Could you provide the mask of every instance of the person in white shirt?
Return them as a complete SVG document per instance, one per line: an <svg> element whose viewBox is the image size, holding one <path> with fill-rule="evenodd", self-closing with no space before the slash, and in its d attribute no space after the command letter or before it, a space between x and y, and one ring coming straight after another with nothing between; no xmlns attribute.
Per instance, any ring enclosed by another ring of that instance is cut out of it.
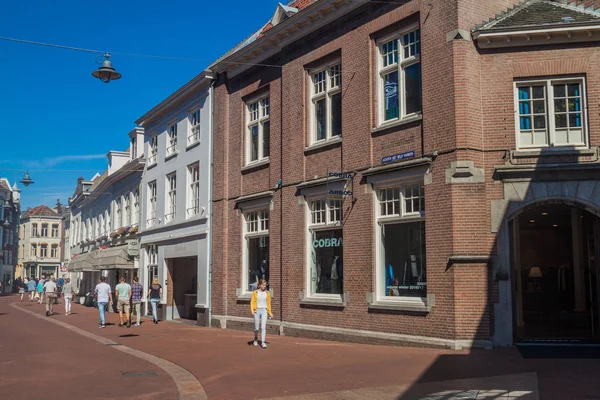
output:
<svg viewBox="0 0 600 400"><path fill-rule="evenodd" d="M53 308L54 300L56 296L57 292L57 286L55 283L55 278L51 276L50 280L46 281L43 286L43 291L45 295L46 305L46 316L49 316L53 314Z"/></svg>
<svg viewBox="0 0 600 400"><path fill-rule="evenodd" d="M96 286L94 292L97 298L98 309L100 314L100 328L105 328L105 315L107 304L110 304L111 307L113 303L111 293L111 287L105 282L107 277L101 276L100 279L101 282Z"/></svg>

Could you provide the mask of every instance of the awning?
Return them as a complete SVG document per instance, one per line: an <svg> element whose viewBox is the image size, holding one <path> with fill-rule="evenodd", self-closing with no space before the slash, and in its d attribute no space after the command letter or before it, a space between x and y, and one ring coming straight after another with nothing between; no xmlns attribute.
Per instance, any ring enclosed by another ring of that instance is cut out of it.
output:
<svg viewBox="0 0 600 400"><path fill-rule="evenodd" d="M79 254L69 262L68 267L69 272L93 271L94 270L93 266L94 252L86 252L88 253Z"/></svg>
<svg viewBox="0 0 600 400"><path fill-rule="evenodd" d="M94 269L98 270L119 269L134 269L134 265L133 261L130 261L127 250L127 245L118 246L97 250L94 255L93 264Z"/></svg>

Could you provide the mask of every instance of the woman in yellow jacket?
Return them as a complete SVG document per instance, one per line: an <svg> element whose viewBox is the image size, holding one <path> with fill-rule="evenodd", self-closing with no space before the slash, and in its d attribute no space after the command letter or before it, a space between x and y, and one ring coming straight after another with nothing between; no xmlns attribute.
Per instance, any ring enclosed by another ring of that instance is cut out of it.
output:
<svg viewBox="0 0 600 400"><path fill-rule="evenodd" d="M258 346L258 338L259 324L262 330L261 335L261 348L265 349L267 347L265 339L266 335L266 326L267 318L272 319L271 300L270 292L266 290L267 286L267 282L264 280L259 280L258 285L258 289L253 292L250 305L251 311L254 318L255 325L253 346Z"/></svg>

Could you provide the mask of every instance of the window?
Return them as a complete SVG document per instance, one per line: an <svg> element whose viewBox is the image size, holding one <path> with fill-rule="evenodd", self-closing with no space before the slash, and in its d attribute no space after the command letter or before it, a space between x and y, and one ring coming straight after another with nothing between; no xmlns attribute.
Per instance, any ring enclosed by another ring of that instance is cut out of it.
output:
<svg viewBox="0 0 600 400"><path fill-rule="evenodd" d="M166 154L167 157L176 153L177 153L177 124L175 123L171 125L170 124L168 131Z"/></svg>
<svg viewBox="0 0 600 400"><path fill-rule="evenodd" d="M54 244L51 247L51 258L58 258L58 245Z"/></svg>
<svg viewBox="0 0 600 400"><path fill-rule="evenodd" d="M247 119L246 152L246 163L248 164L268 158L270 154L270 101L269 97L264 97L247 104Z"/></svg>
<svg viewBox="0 0 600 400"><path fill-rule="evenodd" d="M189 118L189 129L187 141L188 146L192 145L200 141L200 109L198 108L190 113Z"/></svg>
<svg viewBox="0 0 600 400"><path fill-rule="evenodd" d="M519 148L573 146L578 147L587 146L585 127L585 104L583 79L550 79L542 81L516 83L515 100L518 110L517 130L518 134Z"/></svg>
<svg viewBox="0 0 600 400"><path fill-rule="evenodd" d="M40 247L40 258L45 258L47 257L47 253L48 245L46 244L41 244Z"/></svg>
<svg viewBox="0 0 600 400"><path fill-rule="evenodd" d="M157 163L157 154L158 150L157 145L157 135L155 134L150 137L150 148L148 160L148 164L149 166L153 165Z"/></svg>
<svg viewBox="0 0 600 400"><path fill-rule="evenodd" d="M43 223L41 226L41 236L44 237L48 237L48 225L47 223Z"/></svg>
<svg viewBox="0 0 600 400"><path fill-rule="evenodd" d="M189 216L197 215L200 210L200 206L199 171L199 163L196 163L188 166L189 180L190 184L188 197L187 214Z"/></svg>
<svg viewBox="0 0 600 400"><path fill-rule="evenodd" d="M387 38L379 43L379 106L380 124L401 119L421 112L421 76L420 53L420 29L413 29Z"/></svg>
<svg viewBox="0 0 600 400"><path fill-rule="evenodd" d="M176 173L171 173L173 174L167 175L167 201L165 215L165 222L169 222L174 220L176 215Z"/></svg>
<svg viewBox="0 0 600 400"><path fill-rule="evenodd" d="M131 197L128 193L125 197L125 217L124 226L129 226L131 223Z"/></svg>
<svg viewBox="0 0 600 400"><path fill-rule="evenodd" d="M156 181L148 183L148 197L149 201L148 208L148 215L147 226L150 227L155 225L156 223L157 192Z"/></svg>
<svg viewBox="0 0 600 400"><path fill-rule="evenodd" d="M254 291L257 287L258 281L262 279L269 281L269 209L263 209L244 213L244 218L245 225L244 230L244 272L243 280L244 282L244 287L246 291Z"/></svg>
<svg viewBox="0 0 600 400"><path fill-rule="evenodd" d="M425 211L424 192L422 184L408 184L406 185L377 189L377 238L379 250L378 255L378 297L390 300L394 297L401 297L423 301L427 295L427 288L425 250Z"/></svg>
<svg viewBox="0 0 600 400"><path fill-rule="evenodd" d="M118 198L115 202L115 226L114 224L115 229L117 229L123 226L122 221L122 205L121 198Z"/></svg>
<svg viewBox="0 0 600 400"><path fill-rule="evenodd" d="M105 221L106 227L105 234L107 234L108 235L111 231L112 227L111 226L111 219L110 210L108 209L106 210L105 211Z"/></svg>
<svg viewBox="0 0 600 400"><path fill-rule="evenodd" d="M343 292L343 243L342 216L342 200L328 199L315 199L308 201L308 216L309 260L309 295L331 295L340 296Z"/></svg>
<svg viewBox="0 0 600 400"><path fill-rule="evenodd" d="M139 191L140 190L136 189L133 192L133 208L132 221L132 225L135 226L139 224L139 215L140 211L139 204Z"/></svg>
<svg viewBox="0 0 600 400"><path fill-rule="evenodd" d="M38 224L36 223L32 223L31 234L32 237L38 237L39 235L38 228Z"/></svg>
<svg viewBox="0 0 600 400"><path fill-rule="evenodd" d="M57 224L52 224L52 237L56 238L57 236L58 238L58 233L59 225Z"/></svg>
<svg viewBox="0 0 600 400"><path fill-rule="evenodd" d="M341 89L341 67L339 63L316 72L311 73L312 80L311 101L312 113L311 111L312 119L311 123L312 129L312 136L311 143L313 143L334 138L341 136L341 130L342 126L341 113L342 96Z"/></svg>
<svg viewBox="0 0 600 400"><path fill-rule="evenodd" d="M12 252L10 249L8 252L8 260L7 264L10 265L14 264L13 263L12 256Z"/></svg>
<svg viewBox="0 0 600 400"><path fill-rule="evenodd" d="M148 265L151 266L153 265L156 266L158 265L158 250L156 245L152 245L148 247ZM155 275L150 277L150 280L156 276L157 276L157 274Z"/></svg>

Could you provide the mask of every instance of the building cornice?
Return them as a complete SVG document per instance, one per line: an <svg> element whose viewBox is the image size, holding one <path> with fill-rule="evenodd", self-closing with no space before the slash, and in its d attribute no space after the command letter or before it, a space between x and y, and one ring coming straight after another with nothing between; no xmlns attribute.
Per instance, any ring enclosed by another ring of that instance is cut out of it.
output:
<svg viewBox="0 0 600 400"><path fill-rule="evenodd" d="M472 36L480 48L504 48L528 46L557 44L572 43L579 43L600 41L600 22L593 22L582 24L574 24L567 26L563 24L559 25L550 25L530 27L522 27L473 31Z"/></svg>
<svg viewBox="0 0 600 400"><path fill-rule="evenodd" d="M106 189L117 182L124 179L130 175L144 170L145 162L145 158L138 158L127 162L124 166L112 174L108 176L83 199L79 207L84 207L95 200L100 196L96 193L102 193Z"/></svg>
<svg viewBox="0 0 600 400"><path fill-rule="evenodd" d="M258 64L281 51L284 47L321 28L331 23L343 15L364 5L364 1L344 0L318 0L296 14L291 16L270 29L253 42L216 62L210 68L217 73L227 72L229 78L239 74Z"/></svg>

